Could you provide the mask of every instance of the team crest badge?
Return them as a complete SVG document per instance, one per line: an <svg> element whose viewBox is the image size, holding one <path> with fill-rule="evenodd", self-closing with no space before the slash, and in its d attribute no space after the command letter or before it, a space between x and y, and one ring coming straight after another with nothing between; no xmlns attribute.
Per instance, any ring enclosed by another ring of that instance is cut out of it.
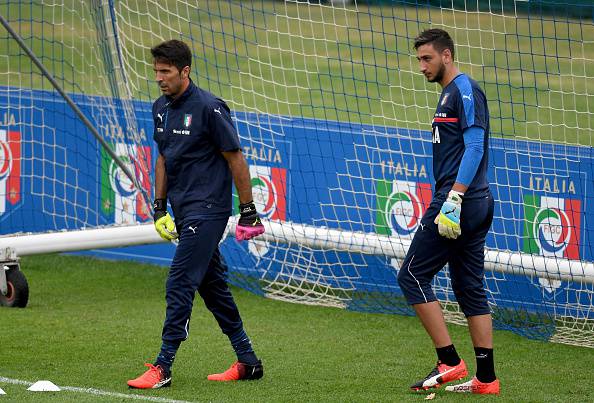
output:
<svg viewBox="0 0 594 403"><path fill-rule="evenodd" d="M524 209L523 252L576 260L580 258L580 240L582 204L580 199L562 198L530 194L524 194ZM560 280L552 278L544 278L538 277L538 286L546 291L543 296L549 300L553 300L565 290Z"/></svg>
<svg viewBox="0 0 594 403"><path fill-rule="evenodd" d="M146 221L149 217L142 195L136 188L134 183L128 178L120 167L114 162L106 151L102 149L101 176L101 209L105 217L117 224L129 224L139 221ZM150 188L150 181L149 168L151 161L150 147L144 146L129 145L124 143L117 143L113 149L131 173L135 175L140 185L148 192Z"/></svg>
<svg viewBox="0 0 594 403"><path fill-rule="evenodd" d="M580 244L581 214L582 208L580 199L567 199L528 194L524 194L524 216L523 251L547 256L555 256L568 259L580 259Z"/></svg>
<svg viewBox="0 0 594 403"><path fill-rule="evenodd" d="M262 215L262 217L273 220L286 220L286 168L251 165L250 172L253 196L257 209Z"/></svg>
<svg viewBox="0 0 594 403"><path fill-rule="evenodd" d="M443 106L445 105L449 96L449 93L445 93L443 97L441 102L440 105Z"/></svg>
<svg viewBox="0 0 594 403"><path fill-rule="evenodd" d="M8 207L13 206L21 200L21 136L20 132L3 130L0 130L0 215L6 212Z"/></svg>
<svg viewBox="0 0 594 403"><path fill-rule="evenodd" d="M393 236L397 236L403 239L411 239L420 224L423 215L428 207L432 197L430 184L426 183L419 183L408 181L396 180L392 181L381 179L376 181L377 199L376 224L375 229L378 234Z"/></svg>
<svg viewBox="0 0 594 403"><path fill-rule="evenodd" d="M192 119L192 115L190 114L185 114L184 117L184 126L185 128L189 128L191 125Z"/></svg>

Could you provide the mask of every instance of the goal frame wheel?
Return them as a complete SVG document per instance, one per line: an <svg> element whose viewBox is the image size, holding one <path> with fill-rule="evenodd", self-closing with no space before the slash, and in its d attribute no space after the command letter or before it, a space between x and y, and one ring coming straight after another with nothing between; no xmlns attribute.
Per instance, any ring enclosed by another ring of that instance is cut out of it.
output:
<svg viewBox="0 0 594 403"><path fill-rule="evenodd" d="M20 269L20 266L18 262L11 262L7 263L0 263L0 306L11 307L18 307L23 308L27 306L29 295L29 288L27 280L24 274Z"/></svg>

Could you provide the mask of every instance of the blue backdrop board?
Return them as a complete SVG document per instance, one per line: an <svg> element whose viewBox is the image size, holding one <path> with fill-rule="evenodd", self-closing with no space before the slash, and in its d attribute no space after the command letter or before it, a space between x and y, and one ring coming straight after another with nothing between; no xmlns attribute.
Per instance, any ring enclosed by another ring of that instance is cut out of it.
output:
<svg viewBox="0 0 594 403"><path fill-rule="evenodd" d="M241 137L244 141L244 152L249 164L259 208L267 219L382 234L410 239L432 196L431 138L429 132L309 119L250 114L236 112L234 116ZM0 212L0 234L82 228L113 224L119 219L109 208L114 193L122 191L122 178L113 177L97 142L65 103L52 92L30 91L19 103L30 106L17 109L0 108L0 127L13 140L2 140L0 164L20 154L19 169L0 171L0 197L7 197ZM497 138L491 140L489 174L496 202L495 219L487 240L487 248L590 261L594 260L594 211L591 207L594 191L594 157L592 148ZM366 256L344 252L310 250L311 260L325 263L316 265L317 274L326 286L351 290L352 309L388 312L410 312L401 298L396 279L398 262L382 256ZM232 270L231 281L263 294L262 283L285 277L293 259L303 259L303 253L293 254L286 245L238 243L231 236L223 242L222 249ZM531 313L546 315L554 305L533 303L542 300L577 302L591 306L587 293L575 292L580 288L564 282L546 288L537 277L493 273L487 279L498 309L519 307ZM141 260L164 265L169 263L175 247L163 245L91 252L105 257ZM138 136L151 148L151 162L156 158L152 135L151 104L137 103ZM98 126L103 135L131 145L128 128L100 122ZM102 103L101 98L75 97L76 101L87 116L93 116L93 108ZM0 105L9 105L10 88L0 86ZM149 221L151 215L137 207L136 221ZM60 115L46 114L44 110L61 111ZM589 310L587 318L594 319L594 310ZM412 210L404 215L403 206ZM553 237L547 231L559 231Z"/></svg>

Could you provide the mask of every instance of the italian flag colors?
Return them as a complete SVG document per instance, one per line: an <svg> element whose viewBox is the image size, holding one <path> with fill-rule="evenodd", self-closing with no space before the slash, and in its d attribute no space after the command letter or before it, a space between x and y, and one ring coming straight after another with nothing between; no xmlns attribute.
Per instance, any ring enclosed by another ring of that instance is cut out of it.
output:
<svg viewBox="0 0 594 403"><path fill-rule="evenodd" d="M3 130L0 129L0 215L5 212L7 208L7 204L14 205L20 201L21 197L21 137L20 132Z"/></svg>
<svg viewBox="0 0 594 403"><path fill-rule="evenodd" d="M286 195L287 181L287 173L285 168L250 165L250 173L254 202L259 213L264 217L268 219L285 221L287 217L287 199Z"/></svg>
<svg viewBox="0 0 594 403"><path fill-rule="evenodd" d="M376 233L384 235L397 235L404 238L411 238L418 227L422 217L431 202L432 195L430 183L419 183L410 181L396 180L390 181L381 179L376 181L376 216L375 225Z"/></svg>
<svg viewBox="0 0 594 403"><path fill-rule="evenodd" d="M101 154L101 211L107 217L114 220L115 224L129 224L139 221L144 221L149 218L150 213L144 203L142 195L106 151L102 149ZM149 146L142 146L130 145L123 143L118 143L112 148L115 152L134 175L141 186L150 194L151 186L149 172L151 164L151 151Z"/></svg>
<svg viewBox="0 0 594 403"><path fill-rule="evenodd" d="M524 201L523 252L534 253L549 256L555 256L570 259L580 259L579 245L581 228L580 224L581 210L581 201L576 199L567 199L529 194L523 194Z"/></svg>

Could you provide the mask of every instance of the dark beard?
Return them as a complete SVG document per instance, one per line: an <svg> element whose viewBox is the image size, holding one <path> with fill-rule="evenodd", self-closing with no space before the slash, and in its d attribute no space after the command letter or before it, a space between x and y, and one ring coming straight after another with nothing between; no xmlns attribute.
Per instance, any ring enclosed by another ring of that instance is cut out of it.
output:
<svg viewBox="0 0 594 403"><path fill-rule="evenodd" d="M441 82L444 76L445 72L445 66L446 65L442 64L439 70L436 74L434 78L427 81L431 82Z"/></svg>

